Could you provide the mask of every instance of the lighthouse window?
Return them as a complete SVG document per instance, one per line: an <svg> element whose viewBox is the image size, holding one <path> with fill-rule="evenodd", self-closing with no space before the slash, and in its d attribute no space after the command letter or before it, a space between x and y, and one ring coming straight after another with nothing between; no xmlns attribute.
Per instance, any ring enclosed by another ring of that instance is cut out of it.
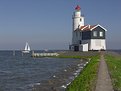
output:
<svg viewBox="0 0 121 91"><path fill-rule="evenodd" d="M94 37L97 37L97 31L94 31L93 34Z"/></svg>
<svg viewBox="0 0 121 91"><path fill-rule="evenodd" d="M103 35L103 32L100 32L100 37L104 36Z"/></svg>
<svg viewBox="0 0 121 91"><path fill-rule="evenodd" d="M82 19L79 20L82 21Z"/></svg>

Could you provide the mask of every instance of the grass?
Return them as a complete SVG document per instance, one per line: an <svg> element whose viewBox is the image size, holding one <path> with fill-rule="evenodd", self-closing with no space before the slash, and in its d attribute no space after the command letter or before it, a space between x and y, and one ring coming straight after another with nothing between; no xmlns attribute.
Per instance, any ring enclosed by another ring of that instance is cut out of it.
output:
<svg viewBox="0 0 121 91"><path fill-rule="evenodd" d="M82 59L89 59L95 56L99 55L99 53L97 52L68 52L66 53L60 53L60 55L58 56L52 56L52 58L69 58Z"/></svg>
<svg viewBox="0 0 121 91"><path fill-rule="evenodd" d="M71 56L67 56L61 55L54 58L70 58L81 59L85 59L93 57L91 56L85 56L87 57L75 55Z"/></svg>
<svg viewBox="0 0 121 91"><path fill-rule="evenodd" d="M120 56L112 55L107 54L105 57L109 70L112 81L113 87L115 91L121 91L121 57Z"/></svg>
<svg viewBox="0 0 121 91"><path fill-rule="evenodd" d="M76 79L75 77L75 80L67 87L66 91L94 91L95 86L96 82L98 68L99 62L99 56L93 56L92 58L91 56L91 61L90 62L79 75Z"/></svg>

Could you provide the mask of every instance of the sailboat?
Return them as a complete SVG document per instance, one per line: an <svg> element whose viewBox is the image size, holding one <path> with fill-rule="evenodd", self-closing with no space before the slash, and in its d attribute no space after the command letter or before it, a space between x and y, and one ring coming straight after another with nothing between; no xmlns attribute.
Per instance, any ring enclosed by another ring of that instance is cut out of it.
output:
<svg viewBox="0 0 121 91"><path fill-rule="evenodd" d="M29 53L30 51L30 47L28 43L26 41L26 44L24 50L21 52L25 53Z"/></svg>

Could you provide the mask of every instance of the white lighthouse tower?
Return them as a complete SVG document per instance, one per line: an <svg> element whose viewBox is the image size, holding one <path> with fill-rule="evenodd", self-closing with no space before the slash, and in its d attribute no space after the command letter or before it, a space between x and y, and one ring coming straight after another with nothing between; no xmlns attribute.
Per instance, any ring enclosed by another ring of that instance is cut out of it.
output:
<svg viewBox="0 0 121 91"><path fill-rule="evenodd" d="M73 21L73 31L77 30L79 27L84 26L84 18L85 17L81 16L81 9L79 5L77 5L74 12L72 17Z"/></svg>
<svg viewBox="0 0 121 91"><path fill-rule="evenodd" d="M72 44L78 44L79 41L77 41L79 38L80 40L80 38L76 32L74 31L78 30L81 26L84 26L84 18L81 14L81 9L79 5L77 5L74 12L72 17L73 21L73 26L72 30L73 28L72 33Z"/></svg>

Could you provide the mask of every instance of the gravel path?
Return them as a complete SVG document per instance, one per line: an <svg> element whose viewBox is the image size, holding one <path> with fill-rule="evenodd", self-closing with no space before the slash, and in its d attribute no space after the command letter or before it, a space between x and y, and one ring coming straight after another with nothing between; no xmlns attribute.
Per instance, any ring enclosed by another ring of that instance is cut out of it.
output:
<svg viewBox="0 0 121 91"><path fill-rule="evenodd" d="M102 53L99 66L98 77L95 91L114 91L112 86L111 79L109 75L107 65L104 59L104 57Z"/></svg>

